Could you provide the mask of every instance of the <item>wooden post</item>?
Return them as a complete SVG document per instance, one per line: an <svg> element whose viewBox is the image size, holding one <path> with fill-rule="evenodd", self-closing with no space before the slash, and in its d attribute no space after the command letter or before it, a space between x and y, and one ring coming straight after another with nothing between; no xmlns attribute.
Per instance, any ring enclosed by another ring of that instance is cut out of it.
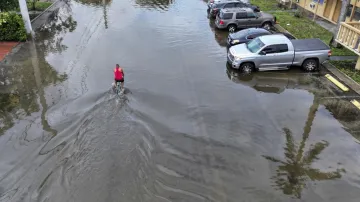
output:
<svg viewBox="0 0 360 202"><path fill-rule="evenodd" d="M357 62L355 68L356 70L360 70L360 57L358 57Z"/></svg>
<svg viewBox="0 0 360 202"><path fill-rule="evenodd" d="M349 22L351 22L354 16L355 11L356 7L356 2L358 1L355 1L355 6L354 4L352 10L349 20Z"/></svg>
<svg viewBox="0 0 360 202"><path fill-rule="evenodd" d="M316 6L315 11L313 17L313 21L314 21L317 15L318 6L320 1L321 0L318 0Z"/></svg>

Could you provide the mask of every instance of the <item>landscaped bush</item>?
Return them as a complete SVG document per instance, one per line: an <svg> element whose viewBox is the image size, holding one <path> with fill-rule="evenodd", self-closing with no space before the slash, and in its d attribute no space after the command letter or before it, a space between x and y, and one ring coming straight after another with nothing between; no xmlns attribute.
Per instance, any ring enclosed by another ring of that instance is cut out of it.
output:
<svg viewBox="0 0 360 202"><path fill-rule="evenodd" d="M14 10L19 7L18 0L0 0L1 1L0 6L0 11L2 12Z"/></svg>
<svg viewBox="0 0 360 202"><path fill-rule="evenodd" d="M27 36L23 20L20 16L13 12L2 12L4 13L0 13L0 41L25 41L27 38Z"/></svg>

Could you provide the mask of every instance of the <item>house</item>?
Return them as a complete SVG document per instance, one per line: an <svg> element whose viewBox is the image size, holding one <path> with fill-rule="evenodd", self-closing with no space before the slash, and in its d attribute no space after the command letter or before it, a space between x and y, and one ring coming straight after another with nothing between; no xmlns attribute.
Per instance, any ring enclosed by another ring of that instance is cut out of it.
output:
<svg viewBox="0 0 360 202"><path fill-rule="evenodd" d="M342 2L341 0L293 0L297 5L313 13L316 13L316 15L323 18L332 23L336 24L338 20L340 13ZM350 6L347 10L346 18L346 22L353 21L359 21L360 19L360 0L351 0Z"/></svg>
<svg viewBox="0 0 360 202"><path fill-rule="evenodd" d="M360 45L359 47L360 39L360 0L351 0L349 7L347 9L345 22L341 23L339 31L335 40L346 48L356 53L359 57L355 68L360 70ZM316 13L316 15L332 23L337 24L338 19L340 14L342 4L342 0L294 0L297 5L313 13Z"/></svg>

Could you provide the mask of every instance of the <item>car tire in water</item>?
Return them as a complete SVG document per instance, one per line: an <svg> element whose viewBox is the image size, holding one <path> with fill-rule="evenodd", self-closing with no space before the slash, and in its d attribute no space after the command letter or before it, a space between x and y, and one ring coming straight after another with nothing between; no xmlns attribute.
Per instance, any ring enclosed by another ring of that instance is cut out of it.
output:
<svg viewBox="0 0 360 202"><path fill-rule="evenodd" d="M240 68L238 69L244 74L250 74L254 71L255 67L253 63L246 62L246 63L241 64Z"/></svg>
<svg viewBox="0 0 360 202"><path fill-rule="evenodd" d="M265 30L270 30L271 28L271 23L267 22L265 22L264 24L263 22L262 28L267 29Z"/></svg>
<svg viewBox="0 0 360 202"><path fill-rule="evenodd" d="M319 65L317 60L315 59L308 59L304 61L302 65L303 69L308 72L312 72L317 70Z"/></svg>
<svg viewBox="0 0 360 202"><path fill-rule="evenodd" d="M232 24L231 23L228 27L228 31L231 33L235 32L237 28L236 25Z"/></svg>

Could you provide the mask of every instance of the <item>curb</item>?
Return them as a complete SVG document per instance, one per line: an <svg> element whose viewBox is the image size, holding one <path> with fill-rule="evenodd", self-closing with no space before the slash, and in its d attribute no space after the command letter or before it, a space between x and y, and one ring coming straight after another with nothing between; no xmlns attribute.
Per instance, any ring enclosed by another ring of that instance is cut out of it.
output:
<svg viewBox="0 0 360 202"><path fill-rule="evenodd" d="M331 63L327 62L326 62L322 64L324 65L323 66L340 80L348 86L354 91L358 94L360 95L360 84L355 81L350 77L339 70L333 65Z"/></svg>
<svg viewBox="0 0 360 202"><path fill-rule="evenodd" d="M35 18L30 21L32 23L40 17L51 8L57 3L58 3L59 0L57 0L54 2L47 8L41 13L35 17Z"/></svg>

